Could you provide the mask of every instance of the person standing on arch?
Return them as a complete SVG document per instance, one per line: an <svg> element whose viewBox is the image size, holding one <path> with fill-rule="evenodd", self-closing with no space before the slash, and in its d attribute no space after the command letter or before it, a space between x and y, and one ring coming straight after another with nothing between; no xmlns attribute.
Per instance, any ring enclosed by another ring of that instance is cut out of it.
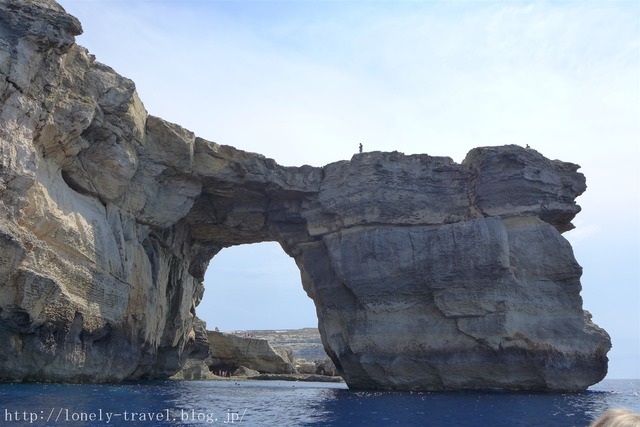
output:
<svg viewBox="0 0 640 427"><path fill-rule="evenodd" d="M363 145L361 142L359 145L359 153L362 153L363 151Z"/></svg>

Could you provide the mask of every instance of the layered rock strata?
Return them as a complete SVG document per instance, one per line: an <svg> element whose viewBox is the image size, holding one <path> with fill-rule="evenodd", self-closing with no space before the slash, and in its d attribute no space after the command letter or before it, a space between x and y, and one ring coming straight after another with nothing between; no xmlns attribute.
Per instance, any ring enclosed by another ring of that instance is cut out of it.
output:
<svg viewBox="0 0 640 427"><path fill-rule="evenodd" d="M294 359L304 359L308 361L312 361L327 358L323 345L318 328L303 328L301 329L275 330L244 330L230 332L239 335L249 335L250 337L264 339L268 341L273 346L290 348Z"/></svg>
<svg viewBox="0 0 640 427"><path fill-rule="evenodd" d="M291 350L281 347L273 346L266 340L240 336L213 331L208 331L208 337L210 352L210 356L207 362L212 372L224 371L230 374L239 368L244 367L262 373L287 374L296 373Z"/></svg>
<svg viewBox="0 0 640 427"><path fill-rule="evenodd" d="M331 360L327 357L323 347L318 329L310 328L295 330L273 330L239 331L224 333L217 331L206 331L204 322L196 318L194 322L195 339L189 347L187 360L179 372L173 375L171 379L212 379L223 376L263 378L260 374L268 375L268 380L273 378L303 380L310 378L314 381L323 376L337 377L337 371Z"/></svg>
<svg viewBox="0 0 640 427"><path fill-rule="evenodd" d="M580 211L574 200L587 188L576 164L547 159L538 152L515 146L475 148L460 165L445 157L372 152L322 167L282 167L273 160L201 139L184 128L147 114L136 93L134 84L94 58L73 40L81 31L80 23L51 0L0 1L0 379L7 381L111 381L168 377L180 368L196 340L195 311L204 291L202 280L210 259L227 246L277 240L300 268L303 287L316 305L323 346L351 388L420 389L501 388L547 390L581 390L605 377L610 339L582 309L580 269L562 232L572 229L571 219Z"/></svg>

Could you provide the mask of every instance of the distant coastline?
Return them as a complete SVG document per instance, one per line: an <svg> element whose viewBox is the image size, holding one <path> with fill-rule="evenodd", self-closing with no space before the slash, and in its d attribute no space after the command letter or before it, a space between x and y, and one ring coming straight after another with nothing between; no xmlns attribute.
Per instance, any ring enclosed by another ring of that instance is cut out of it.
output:
<svg viewBox="0 0 640 427"><path fill-rule="evenodd" d="M196 340L201 343L189 356L183 368L170 378L178 380L266 380L320 382L343 382L333 363L326 354L317 328L307 328L287 330L237 330L225 332L216 329L208 331L202 321L199 325Z"/></svg>

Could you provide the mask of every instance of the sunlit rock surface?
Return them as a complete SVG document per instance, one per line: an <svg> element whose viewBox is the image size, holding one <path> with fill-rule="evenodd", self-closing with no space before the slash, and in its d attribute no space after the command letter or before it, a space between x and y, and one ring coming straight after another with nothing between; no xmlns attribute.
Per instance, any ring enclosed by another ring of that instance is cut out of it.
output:
<svg viewBox="0 0 640 427"><path fill-rule="evenodd" d="M208 335L210 350L210 358L207 362L213 372L222 371L232 372L241 366L261 373L291 374L296 372L291 350L282 347L272 346L267 340L250 337L245 337L213 331L209 331Z"/></svg>
<svg viewBox="0 0 640 427"><path fill-rule="evenodd" d="M572 228L571 221L579 209L574 200L587 188L577 165L547 159L536 151L515 146L475 148L460 165L445 157L373 152L322 167L284 167L260 155L206 141L179 126L148 115L131 82L99 62L73 41L81 31L80 23L51 0L21 1L0 0L0 345L0 379L14 381L112 381L167 377L177 372L196 343L195 311L204 291L202 282L209 260L225 246L276 240L300 267L303 288L316 304L324 347L348 385L354 388L419 389L501 388L543 390L581 390L605 377L610 339L583 310L580 289L581 269L561 233Z"/></svg>

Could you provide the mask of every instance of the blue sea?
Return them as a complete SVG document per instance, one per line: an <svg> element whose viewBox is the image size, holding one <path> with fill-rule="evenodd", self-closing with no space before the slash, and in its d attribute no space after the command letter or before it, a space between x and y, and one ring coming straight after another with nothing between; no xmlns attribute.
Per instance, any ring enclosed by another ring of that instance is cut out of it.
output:
<svg viewBox="0 0 640 427"><path fill-rule="evenodd" d="M343 384L272 381L245 381L221 380L217 381L163 381L109 385L29 384L0 384L0 426L148 426L191 425L286 426L500 426L586 426L607 408L625 408L640 412L640 380L606 380L581 393L560 394L494 391L482 392L391 392L351 391Z"/></svg>

